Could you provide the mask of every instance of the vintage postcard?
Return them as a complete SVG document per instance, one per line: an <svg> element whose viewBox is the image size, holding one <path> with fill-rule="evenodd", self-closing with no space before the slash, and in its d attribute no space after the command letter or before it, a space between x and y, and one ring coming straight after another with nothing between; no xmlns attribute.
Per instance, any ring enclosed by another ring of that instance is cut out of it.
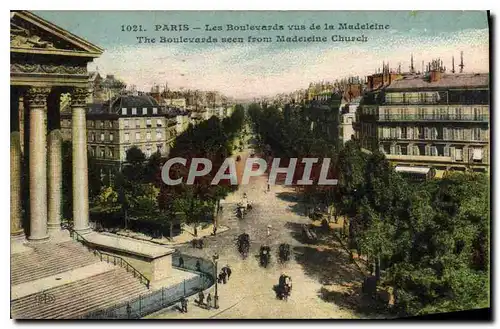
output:
<svg viewBox="0 0 500 329"><path fill-rule="evenodd" d="M390 319L408 317L465 318L490 319L490 16L484 11L15 11L10 12L10 173L11 319Z"/></svg>

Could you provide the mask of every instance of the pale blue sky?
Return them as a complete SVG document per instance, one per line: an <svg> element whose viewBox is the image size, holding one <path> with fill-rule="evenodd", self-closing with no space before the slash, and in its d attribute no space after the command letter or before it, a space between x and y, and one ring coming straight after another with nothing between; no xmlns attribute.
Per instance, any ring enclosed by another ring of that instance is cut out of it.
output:
<svg viewBox="0 0 500 329"><path fill-rule="evenodd" d="M124 78L126 82L147 90L155 83L164 84L166 80L173 87L217 89L231 96L251 97L290 91L306 87L311 80L332 80L351 74L365 75L371 73L384 61L389 61L395 69L400 62L404 70L409 64L410 53L414 53L415 65L419 70L421 60L428 61L440 55L447 66L451 66L451 56L458 57L463 50L467 69L474 71L488 71L488 29L486 11L419 11L414 14L407 11L336 11L266 11L168 11L34 11L40 16L105 49L105 54L94 63L104 73L113 73ZM175 44L137 45L135 36L139 35L172 37L181 35L186 37L199 36L266 36L287 35L309 36L313 34L310 30L300 31L288 31L287 24L304 24L308 27L314 22L322 26L327 23L337 26L340 22L353 23L376 23L391 24L389 31L314 31L315 36L329 36L341 33L348 36L363 34L368 38L368 42L351 44L327 43L316 44L304 43L270 43L234 45L216 44ZM202 30L179 33L154 31L154 24L188 24L194 26L235 24L242 25L246 23L256 25L272 25L276 23L284 25L286 30L278 32L206 32ZM121 32L121 24L142 24L148 31L144 33L133 33Z"/></svg>

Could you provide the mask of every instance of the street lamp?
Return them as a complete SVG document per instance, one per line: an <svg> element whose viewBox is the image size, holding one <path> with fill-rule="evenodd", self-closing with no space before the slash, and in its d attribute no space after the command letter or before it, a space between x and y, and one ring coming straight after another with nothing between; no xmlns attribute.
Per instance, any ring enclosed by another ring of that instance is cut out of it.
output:
<svg viewBox="0 0 500 329"><path fill-rule="evenodd" d="M218 291L218 283L217 278L218 268L217 270L218 264L217 260L218 262L219 257L218 253L215 253L213 256L213 262L215 266L214 268L215 272L214 273L215 287L214 306L215 310L219 308L218 298L219 300Z"/></svg>

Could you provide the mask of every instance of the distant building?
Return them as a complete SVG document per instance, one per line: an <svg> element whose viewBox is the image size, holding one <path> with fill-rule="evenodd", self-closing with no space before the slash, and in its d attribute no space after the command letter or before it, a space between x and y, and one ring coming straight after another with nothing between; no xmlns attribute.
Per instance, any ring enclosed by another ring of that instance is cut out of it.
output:
<svg viewBox="0 0 500 329"><path fill-rule="evenodd" d="M186 100L185 98L177 98L173 99L167 98L165 100L164 98L164 103L166 106L184 109L186 109L187 105Z"/></svg>
<svg viewBox="0 0 500 329"><path fill-rule="evenodd" d="M87 143L90 156L94 158L98 164L102 165L103 174L108 174L112 176L115 171L119 169L126 160L126 151L133 146L137 146L148 157L157 151L163 156L168 156L171 147L177 134L177 127L176 116L167 114L151 96L120 96L110 103L100 104L90 104L87 114ZM64 138L71 139L71 113L61 113L61 129Z"/></svg>
<svg viewBox="0 0 500 329"><path fill-rule="evenodd" d="M411 171L411 166L437 170L442 173L446 170L463 170L469 168L475 171L488 171L489 165L489 74L447 74L438 59L430 65L426 74L392 75L385 71L382 77L370 77L368 81L370 91L363 97L355 126L357 135L363 148L372 150L377 148L384 152L389 160L401 168Z"/></svg>
<svg viewBox="0 0 500 329"><path fill-rule="evenodd" d="M340 142L344 144L348 141L352 139L355 134L354 125L356 121L356 112L360 104L361 97L355 97L351 101L342 103L340 110L340 119L339 132Z"/></svg>

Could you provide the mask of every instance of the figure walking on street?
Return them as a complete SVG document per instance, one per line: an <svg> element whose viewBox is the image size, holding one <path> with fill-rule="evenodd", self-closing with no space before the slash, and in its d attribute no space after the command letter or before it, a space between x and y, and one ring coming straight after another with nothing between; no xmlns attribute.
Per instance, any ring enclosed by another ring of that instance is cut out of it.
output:
<svg viewBox="0 0 500 329"><path fill-rule="evenodd" d="M201 265L199 261L200 260L197 260L196 265L196 271L201 272Z"/></svg>
<svg viewBox="0 0 500 329"><path fill-rule="evenodd" d="M186 313L188 312L187 308L187 304L188 304L187 300L184 296L181 300L181 312Z"/></svg>
<svg viewBox="0 0 500 329"><path fill-rule="evenodd" d="M184 266L184 260L181 256L179 259L179 267L183 268Z"/></svg>
<svg viewBox="0 0 500 329"><path fill-rule="evenodd" d="M198 295L199 299L199 301L198 301L200 306L204 304L204 296L205 298L203 291L200 291Z"/></svg>
<svg viewBox="0 0 500 329"><path fill-rule="evenodd" d="M230 265L226 265L225 270L227 277L227 279L228 281L232 272L229 266Z"/></svg>
<svg viewBox="0 0 500 329"><path fill-rule="evenodd" d="M210 310L211 306L212 298L210 293L209 293L206 300L208 310L209 308Z"/></svg>

